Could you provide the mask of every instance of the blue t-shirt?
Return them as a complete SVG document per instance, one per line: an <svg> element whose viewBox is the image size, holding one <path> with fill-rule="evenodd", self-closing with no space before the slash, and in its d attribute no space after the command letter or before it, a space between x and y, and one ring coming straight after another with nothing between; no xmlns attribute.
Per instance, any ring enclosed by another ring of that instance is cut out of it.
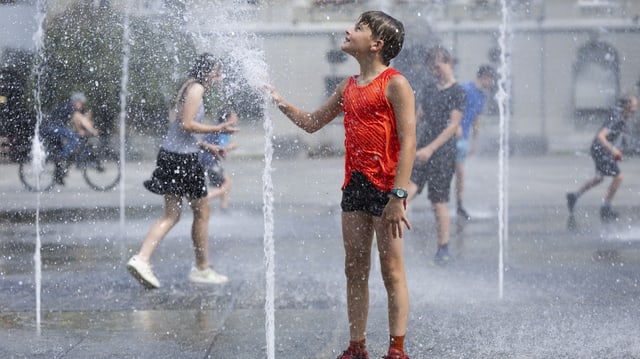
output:
<svg viewBox="0 0 640 359"><path fill-rule="evenodd" d="M461 85L466 93L465 110L461 120L461 124L463 139L468 139L472 128L473 124L482 111L486 100L486 94L476 87L475 83L472 81Z"/></svg>
<svg viewBox="0 0 640 359"><path fill-rule="evenodd" d="M229 134L214 133L210 133L203 136L202 141L208 143L224 147L228 144L229 140ZM215 166L219 163L219 159L214 155L210 152L206 150L200 150L199 157L201 164L208 168Z"/></svg>

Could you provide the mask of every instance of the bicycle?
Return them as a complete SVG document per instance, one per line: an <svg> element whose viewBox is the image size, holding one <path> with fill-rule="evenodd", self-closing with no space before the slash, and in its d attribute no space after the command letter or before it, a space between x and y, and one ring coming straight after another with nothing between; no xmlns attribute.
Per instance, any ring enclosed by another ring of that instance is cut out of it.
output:
<svg viewBox="0 0 640 359"><path fill-rule="evenodd" d="M93 137L89 138L82 138L72 158L77 168L81 170L85 181L91 188L97 191L109 191L118 185L121 175L119 153L110 147L106 137ZM45 159L42 171L37 172L33 162L32 155L27 159L19 164L19 177L25 188L31 191L49 191L56 186L56 166L63 166L60 155L61 144L59 140L44 141L46 159ZM71 170L72 164L67 170Z"/></svg>

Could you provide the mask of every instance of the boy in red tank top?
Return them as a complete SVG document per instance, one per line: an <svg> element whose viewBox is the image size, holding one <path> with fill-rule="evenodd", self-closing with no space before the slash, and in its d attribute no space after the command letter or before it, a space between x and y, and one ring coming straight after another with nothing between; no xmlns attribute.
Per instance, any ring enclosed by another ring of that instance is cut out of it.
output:
<svg viewBox="0 0 640 359"><path fill-rule="evenodd" d="M360 66L360 73L342 81L326 102L313 112L304 111L284 99L275 89L271 88L272 99L282 112L295 124L309 133L318 131L344 111L345 141L345 177L342 189L342 224L345 253L348 314L350 334L350 345L337 359L368 359L365 340L369 302L369 289L368 284L372 243L375 233L380 254L381 268L388 299L390 344L386 359L409 359L403 350L408 318L409 300L403 258L403 227L411 228L406 212L405 197L415 153L415 115L413 91L406 78L390 66L390 62L401 50L404 39L404 28L401 22L380 11L371 11L361 14L354 27L348 29L341 49L356 59Z"/></svg>

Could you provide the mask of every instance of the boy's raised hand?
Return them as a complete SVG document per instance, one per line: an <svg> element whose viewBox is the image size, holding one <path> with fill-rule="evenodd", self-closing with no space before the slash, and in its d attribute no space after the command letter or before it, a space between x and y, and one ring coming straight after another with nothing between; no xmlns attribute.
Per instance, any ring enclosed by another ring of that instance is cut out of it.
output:
<svg viewBox="0 0 640 359"><path fill-rule="evenodd" d="M283 103L284 99L275 88L274 86L270 85L265 85L265 90L269 95L270 96L273 103L278 106Z"/></svg>

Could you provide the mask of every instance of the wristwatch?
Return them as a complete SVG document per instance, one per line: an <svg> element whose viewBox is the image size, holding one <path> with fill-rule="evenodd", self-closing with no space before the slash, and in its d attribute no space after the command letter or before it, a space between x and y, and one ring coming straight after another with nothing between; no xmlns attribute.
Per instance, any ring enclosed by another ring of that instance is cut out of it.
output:
<svg viewBox="0 0 640 359"><path fill-rule="evenodd" d="M405 199L408 197L408 193L405 189L399 188L393 188L389 193L389 195L392 195L400 199Z"/></svg>

